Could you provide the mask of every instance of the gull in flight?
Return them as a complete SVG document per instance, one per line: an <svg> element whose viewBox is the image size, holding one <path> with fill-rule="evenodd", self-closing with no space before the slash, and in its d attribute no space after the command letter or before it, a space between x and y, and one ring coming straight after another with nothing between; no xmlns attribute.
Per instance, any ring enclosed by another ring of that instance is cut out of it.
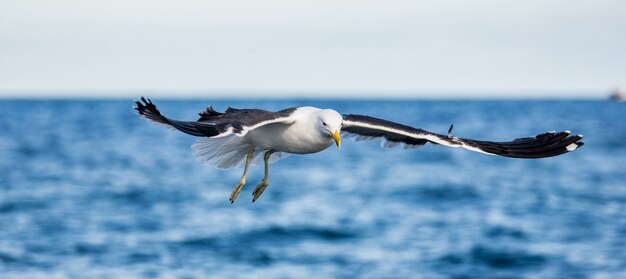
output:
<svg viewBox="0 0 626 279"><path fill-rule="evenodd" d="M581 140L583 135L570 135L570 131L544 133L531 137L520 138L505 142L494 142L468 139L451 136L452 125L447 136L369 116L352 114L341 114L331 109L323 109L307 106L288 108L274 112L258 109L241 109L229 108L224 112L217 112L210 106L200 113L197 121L181 121L165 117L150 100L142 97L140 101L135 101L135 108L139 115L149 120L173 129L202 138L192 146L194 155L205 163L212 164L221 169L227 169L244 165L243 175L230 194L230 203L234 202L246 182L247 171L251 162L263 160L265 168L264 177L252 192L252 202L256 201L269 184L269 163L291 154L307 154L319 152L334 144L339 148L341 144L341 134L354 137L358 140L382 139L384 148L402 145L406 148L416 148L428 143L450 147L465 149L486 154L518 158L542 158L555 156L573 151L584 144Z"/></svg>

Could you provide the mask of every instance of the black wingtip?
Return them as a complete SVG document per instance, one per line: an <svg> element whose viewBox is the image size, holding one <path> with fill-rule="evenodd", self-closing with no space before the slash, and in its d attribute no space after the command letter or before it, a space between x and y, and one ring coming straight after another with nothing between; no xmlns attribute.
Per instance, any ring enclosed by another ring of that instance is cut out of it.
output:
<svg viewBox="0 0 626 279"><path fill-rule="evenodd" d="M141 96L140 101L135 100L135 105L134 109L136 110L139 115L149 120L165 124L171 125L168 120L164 117L150 99L143 96Z"/></svg>
<svg viewBox="0 0 626 279"><path fill-rule="evenodd" d="M571 135L571 132L566 130L562 132L549 132L532 137L521 138L508 142L493 142L470 140L463 140L469 145L479 149L487 153L508 157L533 159L551 157L574 151L585 144L580 140L584 137L581 135Z"/></svg>
<svg viewBox="0 0 626 279"><path fill-rule="evenodd" d="M205 121L210 120L221 115L223 115L223 113L217 112L212 106L208 106L205 110L197 114L201 117L196 121Z"/></svg>
<svg viewBox="0 0 626 279"><path fill-rule="evenodd" d="M135 100L135 105L137 105L133 108L141 115L144 115L147 109L148 110L150 106L150 105L154 106L150 100L151 99L146 99L143 95L142 97L141 95L140 100L141 101Z"/></svg>

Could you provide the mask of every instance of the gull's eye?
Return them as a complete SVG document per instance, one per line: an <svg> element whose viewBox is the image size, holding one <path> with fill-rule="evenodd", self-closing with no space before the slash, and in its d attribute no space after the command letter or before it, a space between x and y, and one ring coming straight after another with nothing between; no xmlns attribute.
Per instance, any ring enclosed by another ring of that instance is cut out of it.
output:
<svg viewBox="0 0 626 279"><path fill-rule="evenodd" d="M321 122L324 124L322 125L327 126L327 124L323 121Z"/></svg>

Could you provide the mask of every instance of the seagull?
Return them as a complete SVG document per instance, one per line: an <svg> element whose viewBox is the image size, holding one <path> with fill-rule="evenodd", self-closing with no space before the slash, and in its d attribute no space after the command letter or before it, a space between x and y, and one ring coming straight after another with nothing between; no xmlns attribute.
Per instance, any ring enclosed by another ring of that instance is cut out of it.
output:
<svg viewBox="0 0 626 279"><path fill-rule="evenodd" d="M446 136L386 120L364 115L350 114L341 114L331 109L324 109L308 106L292 107L274 112L258 109L238 109L230 107L223 112L218 112L210 106L200 113L197 121L181 121L164 117L150 99L141 97L134 108L143 118L193 136L202 137L192 147L193 153L199 160L222 169L228 169L244 165L243 175L232 191L229 200L233 204L245 184L249 165L262 157L264 164L264 177L252 192L252 202L255 202L269 185L269 164L290 154L309 154L319 152L333 145L341 146L341 132L346 137L354 137L358 140L371 140L381 138L383 147L391 147L401 145L408 149L417 148L428 143L456 148L461 148L481 153L516 158L542 158L555 156L573 151L583 145L582 135L571 135L570 131L557 132L553 131L530 137L520 138L505 142L482 141L451 136L453 125Z"/></svg>

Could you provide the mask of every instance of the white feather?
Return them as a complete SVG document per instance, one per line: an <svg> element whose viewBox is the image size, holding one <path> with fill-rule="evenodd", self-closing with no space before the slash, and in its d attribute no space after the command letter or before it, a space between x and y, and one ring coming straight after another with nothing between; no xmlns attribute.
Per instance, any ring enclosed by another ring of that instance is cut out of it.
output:
<svg viewBox="0 0 626 279"><path fill-rule="evenodd" d="M566 147L567 150L571 152L572 151L576 150L578 147L578 145L574 143L570 144Z"/></svg>
<svg viewBox="0 0 626 279"><path fill-rule="evenodd" d="M242 142L242 138L237 137L231 134L230 136L227 136L215 138L203 138L199 140L191 146L194 154L198 159L206 164L214 165L218 168L223 169L227 169L239 166L245 162L245 158L248 151L253 149L253 147Z"/></svg>

